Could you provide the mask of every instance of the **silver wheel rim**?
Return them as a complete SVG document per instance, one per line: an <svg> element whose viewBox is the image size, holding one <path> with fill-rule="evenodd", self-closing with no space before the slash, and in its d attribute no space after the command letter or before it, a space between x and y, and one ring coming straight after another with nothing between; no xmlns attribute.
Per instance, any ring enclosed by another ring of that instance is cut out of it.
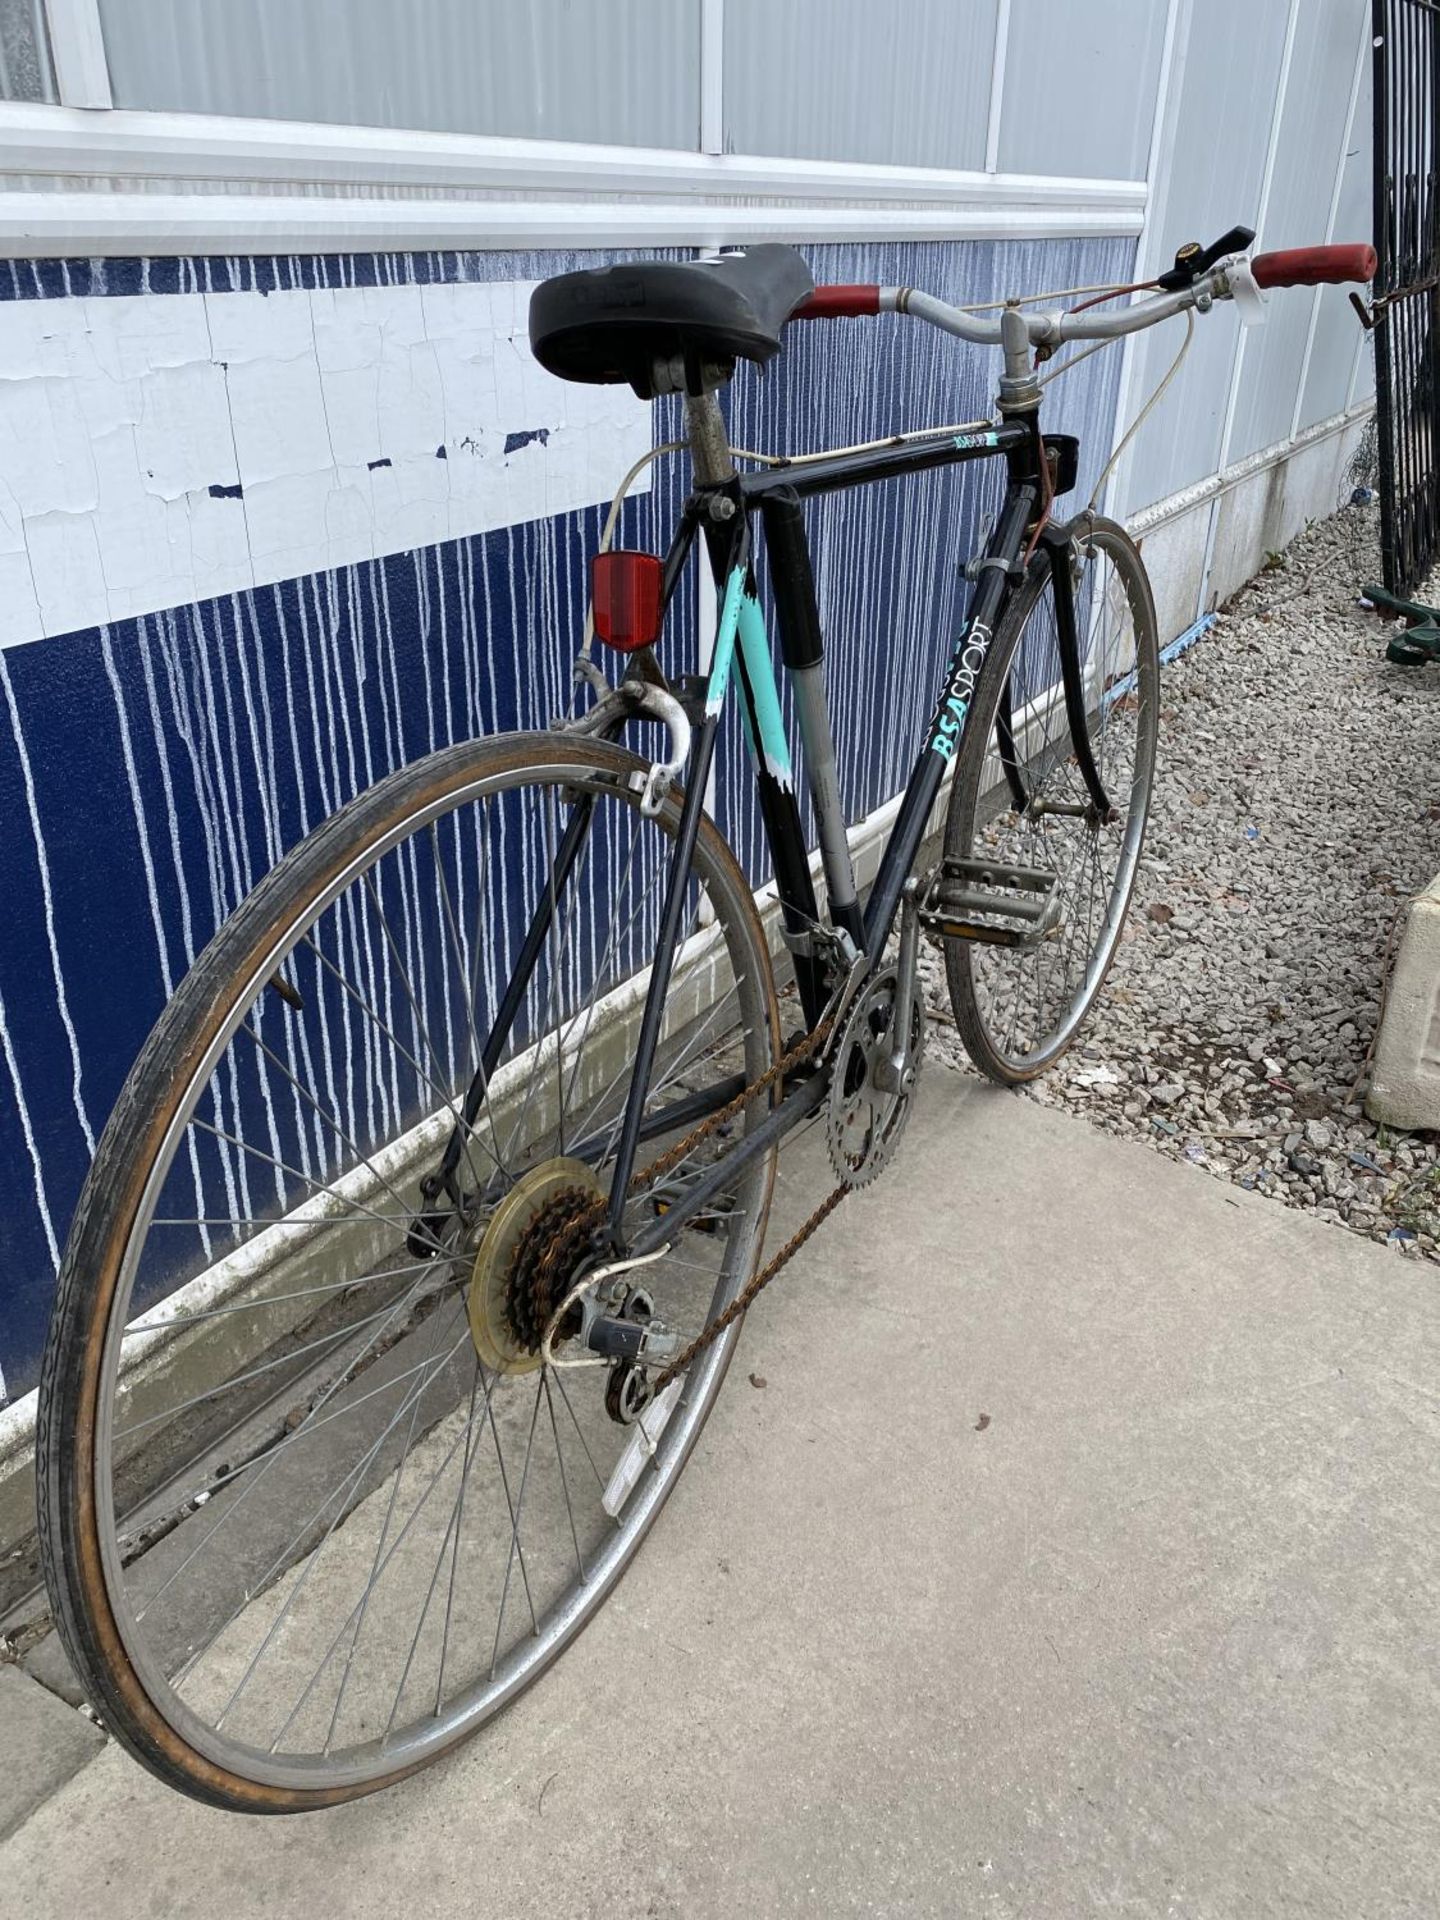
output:
<svg viewBox="0 0 1440 1920"><path fill-rule="evenodd" d="M568 762L476 775L372 839L275 939L254 967L178 1100L131 1228L112 1307L101 1371L95 1443L96 1519L109 1603L128 1658L150 1701L187 1743L215 1765L256 1784L303 1791L364 1785L432 1757L483 1725L547 1666L601 1604L644 1537L687 1458L725 1374L738 1326L717 1342L692 1367L649 1466L603 1549L582 1559L583 1576L486 1675L401 1730L326 1754L273 1753L219 1734L178 1692L189 1672L173 1683L156 1660L131 1600L111 1492L115 1386L139 1254L155 1222L156 1203L208 1084L250 1010L279 964L361 876L424 829L472 802L528 787L583 789L630 808L632 801L610 779L586 775ZM764 1222L774 1156L759 1161L748 1178L751 1226L726 1240L714 1298L729 1297L749 1274ZM746 951L747 933L742 905L726 896L727 879L701 845L695 862L719 921L713 941L734 958ZM765 1043L765 984L750 952L737 988L749 1053ZM503 1597L496 1632L497 1646L507 1613ZM524 1524L511 1518L517 1544Z"/></svg>
<svg viewBox="0 0 1440 1920"><path fill-rule="evenodd" d="M1041 1072L1067 1049L1089 1010L1117 950L1138 869L1153 778L1158 718L1158 665L1148 587L1129 543L1099 527L1075 545L1109 564L1105 580L1077 587L1077 615L1087 667L1099 657L1099 696L1087 695L1087 708L1101 720L1091 744L1110 800L1123 815L1117 831L1101 827L1093 839L1096 850L1114 833L1112 857L1097 852L1088 865L1089 880L1067 879L1056 850L1063 852L1068 835L1032 824L1018 829L1004 823L1015 818L1003 805L990 823L981 822L978 798L967 807L969 829L961 852L984 851L1023 866L1045 866L1060 873L1065 919L1054 943L1024 951L962 943L964 951L950 954L989 1050L1009 1078L1029 1078ZM1089 798L1077 766L1058 752L1062 737L1068 740L1062 704L1054 696L1038 722L1040 745L1035 764L1049 764L1048 781L1059 775L1065 800ZM1037 1019L1044 1033L1034 1045L1016 1046L1022 1032L1018 1015L1027 998L1022 982L1030 987L1039 1006L1057 1005L1056 1016ZM1052 604L1047 582L1026 610L1012 661L1018 667L1032 643L1031 627ZM1052 615L1034 653L1057 664ZM1131 741L1130 771L1116 750L1128 735ZM993 739L994 709L981 716ZM1083 946L1084 969L1070 970Z"/></svg>

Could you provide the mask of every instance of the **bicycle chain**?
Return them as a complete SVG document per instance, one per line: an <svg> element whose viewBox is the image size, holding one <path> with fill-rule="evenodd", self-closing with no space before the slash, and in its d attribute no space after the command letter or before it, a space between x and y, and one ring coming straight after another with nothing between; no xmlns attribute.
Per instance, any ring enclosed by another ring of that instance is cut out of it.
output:
<svg viewBox="0 0 1440 1920"><path fill-rule="evenodd" d="M632 1196L645 1190L684 1161L697 1146L740 1113L824 1045L834 1024L828 1018L785 1050L780 1059L648 1165L632 1174L628 1191ZM685 1371L751 1304L801 1248L852 1188L843 1182L834 1188L763 1269L756 1273L742 1291L651 1383L651 1399ZM556 1236L536 1266L533 1298L559 1299L554 1287L568 1281L568 1274L557 1271L574 1242L572 1237L587 1215L567 1209L566 1230ZM600 1224L609 1205L604 1199L593 1199L577 1187L556 1196L556 1205L572 1194L587 1199L590 1229Z"/></svg>
<svg viewBox="0 0 1440 1920"><path fill-rule="evenodd" d="M738 1318L745 1313L764 1289L804 1245L829 1215L852 1190L848 1183L842 1182L833 1189L765 1267L758 1272L731 1304L706 1327L660 1374L651 1384L652 1399L666 1388Z"/></svg>

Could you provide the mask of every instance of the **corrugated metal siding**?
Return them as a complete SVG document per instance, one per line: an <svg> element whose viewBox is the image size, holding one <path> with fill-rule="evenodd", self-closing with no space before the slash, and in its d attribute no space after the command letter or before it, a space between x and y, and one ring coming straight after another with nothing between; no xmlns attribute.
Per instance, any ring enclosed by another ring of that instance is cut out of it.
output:
<svg viewBox="0 0 1440 1920"><path fill-rule="evenodd" d="M699 129L699 0L532 0L458 4L453 0L146 0L99 0L116 105L339 123L696 149Z"/></svg>
<svg viewBox="0 0 1440 1920"><path fill-rule="evenodd" d="M0 100L54 101L57 96L50 55L43 0L0 0Z"/></svg>
<svg viewBox="0 0 1440 1920"><path fill-rule="evenodd" d="M1348 299L1348 290L1338 287L1320 288L1320 304L1299 421L1301 429L1334 415L1351 401L1350 380L1358 359L1358 377L1352 401L1359 404L1375 395L1374 350L1370 336L1361 336ZM1367 34L1355 112L1345 151L1345 166L1335 223L1337 239L1369 238L1372 233L1373 136L1372 131L1373 76L1370 45Z"/></svg>
<svg viewBox="0 0 1440 1920"><path fill-rule="evenodd" d="M1088 0L1081 20L1047 0L1012 0L998 160L1001 171L1143 180L1146 171L1168 8L1154 0Z"/></svg>
<svg viewBox="0 0 1440 1920"><path fill-rule="evenodd" d="M984 165L998 0L892 0L880 8L864 0L729 0L725 10L725 145L731 151L821 159L973 169Z"/></svg>
<svg viewBox="0 0 1440 1920"><path fill-rule="evenodd" d="M1173 150L1168 201L1149 216L1160 219L1166 253L1190 238L1209 241L1235 223L1258 225L1260 190L1279 79L1288 13L1287 0L1207 0L1195 11L1186 52L1183 91L1173 114ZM1219 460L1222 427L1239 327L1233 309L1221 308L1197 319L1193 344L1184 367L1135 445L1126 499L1129 510L1157 501L1213 472ZM1184 322L1176 320L1138 340L1134 394L1141 399L1156 385L1179 346Z"/></svg>
<svg viewBox="0 0 1440 1920"><path fill-rule="evenodd" d="M1308 0L1296 32L1261 243L1271 251L1311 244L1326 239L1338 167L1341 163L1359 42L1354 0ZM1229 457L1232 461L1284 439L1290 432L1316 293L1289 289L1270 298L1266 325L1252 330L1245 344ZM1343 346L1344 374L1324 382L1337 401L1326 411L1337 412L1344 404L1355 340L1353 314Z"/></svg>

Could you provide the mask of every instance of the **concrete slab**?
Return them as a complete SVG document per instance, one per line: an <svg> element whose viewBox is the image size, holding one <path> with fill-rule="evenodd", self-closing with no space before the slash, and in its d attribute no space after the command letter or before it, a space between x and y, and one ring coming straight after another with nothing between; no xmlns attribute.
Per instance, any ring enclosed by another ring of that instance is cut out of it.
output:
<svg viewBox="0 0 1440 1920"><path fill-rule="evenodd" d="M99 1727L43 1688L39 1683L13 1665L0 1666L0 1727L3 1731L4 1766L0 1770L0 1842L6 1839L39 1807L101 1751L108 1742Z"/></svg>
<svg viewBox="0 0 1440 1920"><path fill-rule="evenodd" d="M103 1885L110 1920L161 1913L404 1915L449 1908L475 1915L974 1915L1401 1916L1440 1905L1440 1582L1440 1326L1433 1271L1029 1103L930 1068L907 1145L886 1179L848 1203L752 1312L732 1381L674 1499L616 1596L574 1650L499 1725L446 1764L383 1797L295 1822L230 1820L167 1794L111 1746L0 1849L0 1905L40 1917L80 1911ZM813 1138L783 1181L793 1219Z"/></svg>

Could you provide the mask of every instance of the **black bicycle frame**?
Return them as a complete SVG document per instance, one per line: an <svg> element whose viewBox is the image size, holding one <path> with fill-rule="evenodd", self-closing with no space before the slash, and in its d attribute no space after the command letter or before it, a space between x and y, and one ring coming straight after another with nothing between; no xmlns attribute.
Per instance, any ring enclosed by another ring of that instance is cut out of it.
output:
<svg viewBox="0 0 1440 1920"><path fill-rule="evenodd" d="M1043 552L1052 576L1065 697L1083 775L1102 816L1109 810L1088 750L1081 695L1081 670L1066 542L1057 537L1040 546L1028 538L1046 489L1042 461L1053 457L1033 418L1008 420L993 429L914 441L746 474L697 492L688 503L664 561L664 598L668 607L702 525L717 588L723 588L737 564L748 569L752 518L759 513L770 553L780 657L789 673L820 664L824 654L798 500L940 467L1004 456L1010 482L984 554L977 560L975 589L864 908L841 901L830 916L873 967L884 950L948 768L963 748L978 676L1011 597L1025 576L1028 542ZM621 1238L621 1216L639 1142L680 1123L670 1107L646 1117L643 1108L658 1043L718 723L711 713L696 731L627 1102L613 1169L609 1234L614 1251L636 1258L667 1243L726 1190L739 1167L766 1150L816 1108L825 1091L824 1075L798 1077L769 1113L625 1246ZM798 802L756 757L758 796L783 921L792 937L797 982L807 1025L814 1028L828 1000L825 974L803 939L820 924ZM476 1114L581 848L589 808L572 817L556 856L463 1110L468 1120ZM807 761L813 807L822 833L837 831L838 793L824 787ZM1006 714L1002 714L1002 758L1018 804L1024 803ZM759 737L754 693L737 654L739 692L753 738ZM742 1082L728 1080L714 1091L713 1107L732 1096ZM452 1178L459 1158L459 1127L443 1166ZM710 511L718 495L734 503L728 522ZM705 1112L692 1094L685 1102L687 1124Z"/></svg>

